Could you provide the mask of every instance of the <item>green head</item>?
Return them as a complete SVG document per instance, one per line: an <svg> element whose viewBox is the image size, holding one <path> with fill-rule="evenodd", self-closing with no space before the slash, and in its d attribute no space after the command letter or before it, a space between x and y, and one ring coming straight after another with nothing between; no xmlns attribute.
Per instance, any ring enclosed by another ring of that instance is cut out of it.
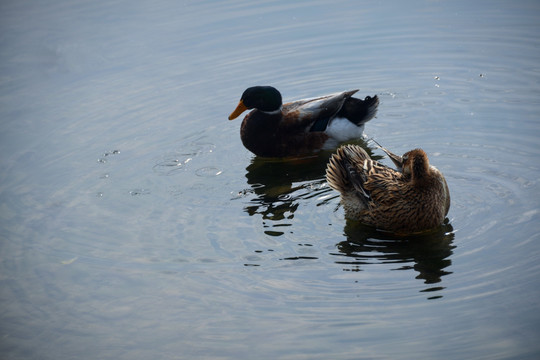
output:
<svg viewBox="0 0 540 360"><path fill-rule="evenodd" d="M272 86L255 86L249 88L244 91L237 107L229 117L229 120L233 120L246 110L255 109L265 112L272 112L280 109L282 105L282 98L280 92Z"/></svg>

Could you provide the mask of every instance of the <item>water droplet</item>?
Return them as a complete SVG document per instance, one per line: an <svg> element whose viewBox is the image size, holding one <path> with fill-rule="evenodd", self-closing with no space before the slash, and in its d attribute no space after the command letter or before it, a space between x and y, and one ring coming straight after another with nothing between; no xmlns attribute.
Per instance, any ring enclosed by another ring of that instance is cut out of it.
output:
<svg viewBox="0 0 540 360"><path fill-rule="evenodd" d="M114 150L112 151L108 151L103 154L103 156L107 156L119 154L121 152L118 150Z"/></svg>
<svg viewBox="0 0 540 360"><path fill-rule="evenodd" d="M197 176L204 177L212 177L219 176L223 171L215 167L204 167L196 170L195 173Z"/></svg>
<svg viewBox="0 0 540 360"><path fill-rule="evenodd" d="M181 170L185 170L185 165L189 163L193 158L188 158L183 160L176 158L169 158L162 161L153 166L153 171L162 175L172 175L176 173Z"/></svg>
<svg viewBox="0 0 540 360"><path fill-rule="evenodd" d="M150 194L150 190L140 188L142 189L134 189L129 192L131 194L129 195L136 196L146 195Z"/></svg>
<svg viewBox="0 0 540 360"><path fill-rule="evenodd" d="M216 146L212 143L198 140L191 142L190 147L194 154L195 155L200 155L204 153L212 153Z"/></svg>
<svg viewBox="0 0 540 360"><path fill-rule="evenodd" d="M245 197L253 193L253 190L251 189L246 189L236 192L232 191L231 194L232 197L231 200L240 199Z"/></svg>
<svg viewBox="0 0 540 360"><path fill-rule="evenodd" d="M292 199L292 195L290 194L280 194L279 196L278 194L278 199L282 201L287 201L291 199Z"/></svg>

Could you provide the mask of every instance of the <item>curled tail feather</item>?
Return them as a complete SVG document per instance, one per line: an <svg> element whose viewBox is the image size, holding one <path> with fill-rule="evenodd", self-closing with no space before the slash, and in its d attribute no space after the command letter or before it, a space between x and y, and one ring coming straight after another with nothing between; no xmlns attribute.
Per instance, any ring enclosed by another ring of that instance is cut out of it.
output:
<svg viewBox="0 0 540 360"><path fill-rule="evenodd" d="M330 158L326 171L326 178L329 186L336 190L345 196L355 193L365 204L370 199L370 195L364 190L363 185L366 180L363 170L365 161L370 159L368 155L363 148L357 145L344 145L338 149L336 153Z"/></svg>

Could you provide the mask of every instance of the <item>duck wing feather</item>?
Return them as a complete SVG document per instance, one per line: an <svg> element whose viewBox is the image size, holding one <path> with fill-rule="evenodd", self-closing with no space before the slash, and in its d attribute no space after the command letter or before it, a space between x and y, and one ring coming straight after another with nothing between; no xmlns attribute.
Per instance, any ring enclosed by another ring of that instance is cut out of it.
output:
<svg viewBox="0 0 540 360"><path fill-rule="evenodd" d="M346 100L359 90L352 90L350 91L342 92L314 98L300 100L284 104L282 112L283 116L280 127L292 131L296 129L304 131L324 131L332 119L338 114Z"/></svg>

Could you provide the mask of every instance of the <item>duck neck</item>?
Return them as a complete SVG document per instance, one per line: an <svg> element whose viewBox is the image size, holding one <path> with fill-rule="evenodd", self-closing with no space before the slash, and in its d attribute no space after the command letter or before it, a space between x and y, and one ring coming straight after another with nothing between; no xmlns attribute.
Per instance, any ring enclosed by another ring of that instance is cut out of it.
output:
<svg viewBox="0 0 540 360"><path fill-rule="evenodd" d="M281 113L283 107L282 107L281 105L278 109L271 111L267 111L257 110L266 115L277 115Z"/></svg>
<svg viewBox="0 0 540 360"><path fill-rule="evenodd" d="M270 115L258 110L257 111L250 113L244 120L241 126L241 139L245 147L257 155L262 156L275 156L273 150L279 140L276 137L281 119L281 114Z"/></svg>

